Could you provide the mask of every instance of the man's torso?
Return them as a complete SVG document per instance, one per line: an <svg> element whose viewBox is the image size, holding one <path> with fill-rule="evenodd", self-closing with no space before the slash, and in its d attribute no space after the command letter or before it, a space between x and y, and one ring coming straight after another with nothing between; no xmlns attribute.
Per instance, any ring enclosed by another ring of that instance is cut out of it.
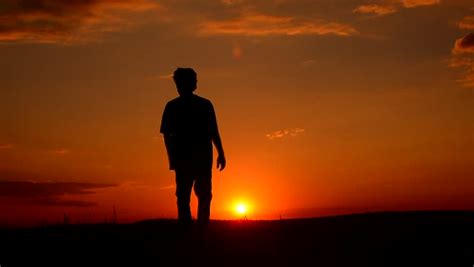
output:
<svg viewBox="0 0 474 267"><path fill-rule="evenodd" d="M168 102L162 121L161 132L170 135L172 139L173 154L175 155L176 168L197 169L207 169L212 168L212 136L216 130L214 110L210 101L204 98L194 95L176 98Z"/></svg>

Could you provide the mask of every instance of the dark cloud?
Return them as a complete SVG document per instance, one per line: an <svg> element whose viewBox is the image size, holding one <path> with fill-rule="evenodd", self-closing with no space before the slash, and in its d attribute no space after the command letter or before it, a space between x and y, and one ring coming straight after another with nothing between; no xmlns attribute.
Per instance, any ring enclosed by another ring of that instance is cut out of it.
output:
<svg viewBox="0 0 474 267"><path fill-rule="evenodd" d="M127 15L138 13L157 8L157 4L151 0L5 0L0 3L0 42L17 41L52 43L69 43L89 41L95 39L98 34L110 31L116 31L130 23L126 20Z"/></svg>
<svg viewBox="0 0 474 267"><path fill-rule="evenodd" d="M46 206L58 206L79 207L88 207L95 206L98 204L95 202L76 200L66 200L54 198L40 198L35 201L36 206L37 205Z"/></svg>
<svg viewBox="0 0 474 267"><path fill-rule="evenodd" d="M457 54L462 53L474 53L474 33L467 34L467 35L456 40L455 45L453 51L453 53Z"/></svg>
<svg viewBox="0 0 474 267"><path fill-rule="evenodd" d="M468 87L474 87L474 33L470 33L456 40L452 52L452 57L449 61L448 67L458 68L462 69L464 77L458 80L463 86Z"/></svg>
<svg viewBox="0 0 474 267"><path fill-rule="evenodd" d="M26 203L38 205L51 206L70 206L83 207L95 205L97 203L71 199L65 199L64 197L76 196L81 195L95 194L98 189L108 188L118 186L113 184L86 183L72 182L43 182L21 181L0 181L0 198L2 198L25 201Z"/></svg>
<svg viewBox="0 0 474 267"><path fill-rule="evenodd" d="M68 194L76 195L89 194L93 194L95 189L107 188L117 186L113 184L80 183L76 182L42 182L20 181L0 181L0 196L17 197L37 197L46 196L44 197L59 196Z"/></svg>

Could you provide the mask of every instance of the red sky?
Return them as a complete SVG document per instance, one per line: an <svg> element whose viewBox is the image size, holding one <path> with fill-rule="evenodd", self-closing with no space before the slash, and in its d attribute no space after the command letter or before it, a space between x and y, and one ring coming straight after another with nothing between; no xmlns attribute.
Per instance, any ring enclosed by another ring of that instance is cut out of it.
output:
<svg viewBox="0 0 474 267"><path fill-rule="evenodd" d="M0 223L17 225L61 221L65 212L76 222L109 220L115 205L119 221L175 216L174 175L167 168L166 152L158 127L165 103L177 95L171 76L176 67L193 67L198 73L198 94L214 102L228 163L225 172L214 171L212 218L225 219L239 218L233 211L237 202L248 203L248 218L263 219L325 215L379 210L434 209L474 209L474 6L471 1L415 0L362 1L356 0L320 1L298 0L251 1L247 0L161 1L157 0L31 1L7 0L0 5Z"/></svg>

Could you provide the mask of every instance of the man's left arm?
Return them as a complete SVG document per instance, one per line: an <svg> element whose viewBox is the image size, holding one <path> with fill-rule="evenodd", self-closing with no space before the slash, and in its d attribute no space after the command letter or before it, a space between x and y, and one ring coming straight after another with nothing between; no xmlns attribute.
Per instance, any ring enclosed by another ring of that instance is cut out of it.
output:
<svg viewBox="0 0 474 267"><path fill-rule="evenodd" d="M212 135L211 137L214 144L216 148L218 153L217 162L217 168L221 171L225 168L226 164L226 161L223 147L221 138L218 130L217 121L216 115L213 107L211 103L211 119Z"/></svg>

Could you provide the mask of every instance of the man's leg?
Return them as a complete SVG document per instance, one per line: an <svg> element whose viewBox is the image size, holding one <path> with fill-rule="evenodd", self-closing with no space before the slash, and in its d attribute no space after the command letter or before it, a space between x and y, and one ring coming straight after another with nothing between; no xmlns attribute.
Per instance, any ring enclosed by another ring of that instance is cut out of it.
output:
<svg viewBox="0 0 474 267"><path fill-rule="evenodd" d="M176 170L176 192L178 212L178 222L183 223L191 223L192 221L190 206L190 197L192 189L194 178L189 172L178 170Z"/></svg>
<svg viewBox="0 0 474 267"><path fill-rule="evenodd" d="M198 222L201 224L207 225L209 221L210 215L210 207L212 196L212 170L208 170L197 173L196 180L194 188L196 194L198 198Z"/></svg>

